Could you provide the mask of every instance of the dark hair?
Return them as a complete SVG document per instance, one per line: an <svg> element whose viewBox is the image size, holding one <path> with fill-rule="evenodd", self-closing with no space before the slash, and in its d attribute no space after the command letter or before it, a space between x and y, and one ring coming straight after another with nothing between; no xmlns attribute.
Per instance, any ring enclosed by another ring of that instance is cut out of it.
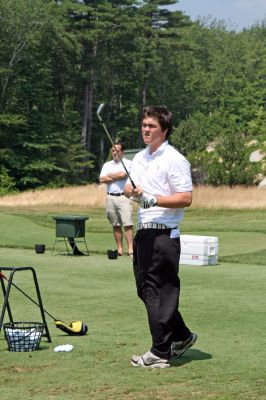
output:
<svg viewBox="0 0 266 400"><path fill-rule="evenodd" d="M143 112L142 119L143 119L147 117L152 117L157 119L163 131L167 130L166 135L166 139L171 135L173 126L173 115L166 107L160 106L147 106L143 108Z"/></svg>
<svg viewBox="0 0 266 400"><path fill-rule="evenodd" d="M119 142L115 142L114 144L115 145L111 147L113 147L117 145L119 145L121 149L121 151L124 151L125 149L124 145L122 144L124 143L122 143L118 141Z"/></svg>

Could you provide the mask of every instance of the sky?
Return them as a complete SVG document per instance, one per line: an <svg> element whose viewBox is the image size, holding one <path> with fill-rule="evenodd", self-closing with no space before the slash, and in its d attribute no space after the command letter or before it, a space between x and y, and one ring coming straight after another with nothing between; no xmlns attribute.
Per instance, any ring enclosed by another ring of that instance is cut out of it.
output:
<svg viewBox="0 0 266 400"><path fill-rule="evenodd" d="M174 6L171 6L171 9L177 9L182 11L194 21L197 17L211 17L211 19L224 20L228 28L238 31L247 28L256 23L266 19L266 0L179 0L178 4Z"/></svg>

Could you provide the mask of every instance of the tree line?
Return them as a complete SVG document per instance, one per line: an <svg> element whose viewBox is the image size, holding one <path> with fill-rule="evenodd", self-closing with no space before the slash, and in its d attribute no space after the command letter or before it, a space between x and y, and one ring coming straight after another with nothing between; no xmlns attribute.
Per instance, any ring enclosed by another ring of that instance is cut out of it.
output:
<svg viewBox="0 0 266 400"><path fill-rule="evenodd" d="M114 140L124 141L126 149L142 147L140 131L141 111L145 104L166 105L174 114L174 131L170 142L191 161L194 184L231 185L241 184L246 185L256 184L265 174L265 164L249 162L250 153L255 149L265 150L266 134L266 24L262 22L240 32L228 28L223 21L204 19L194 22L180 10L173 11L169 6L179 3L173 0L98 0L33 0L0 0L0 195L14 191L46 187L57 187L98 181L99 169L108 156L110 147L96 116L96 110L103 101L106 105L103 112L104 120Z"/></svg>

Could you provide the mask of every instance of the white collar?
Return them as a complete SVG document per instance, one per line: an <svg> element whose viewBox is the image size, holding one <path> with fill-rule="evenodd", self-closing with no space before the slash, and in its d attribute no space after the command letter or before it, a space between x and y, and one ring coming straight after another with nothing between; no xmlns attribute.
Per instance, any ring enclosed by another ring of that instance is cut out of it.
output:
<svg viewBox="0 0 266 400"><path fill-rule="evenodd" d="M150 155L149 147L148 145L146 149L145 150L145 155L147 158L151 158L156 157L156 156L161 154L166 148L168 145L168 140L165 140L159 147L158 149L151 154Z"/></svg>
<svg viewBox="0 0 266 400"><path fill-rule="evenodd" d="M121 160L120 160L117 162L114 161L114 159L112 159L111 162L116 165L120 164L121 162ZM124 157L122 159L124 162Z"/></svg>

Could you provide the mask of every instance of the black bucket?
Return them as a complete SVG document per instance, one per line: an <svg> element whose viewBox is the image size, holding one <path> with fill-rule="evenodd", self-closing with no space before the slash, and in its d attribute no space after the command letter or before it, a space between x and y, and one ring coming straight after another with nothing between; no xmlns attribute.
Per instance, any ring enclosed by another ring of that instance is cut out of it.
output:
<svg viewBox="0 0 266 400"><path fill-rule="evenodd" d="M109 259L117 259L118 255L118 250L107 250L107 255Z"/></svg>
<svg viewBox="0 0 266 400"><path fill-rule="evenodd" d="M4 324L4 332L5 336L8 346L8 350L16 352L28 352L38 350L44 328L44 324L37 322L13 322Z"/></svg>
<svg viewBox="0 0 266 400"><path fill-rule="evenodd" d="M45 244L35 244L35 250L36 254L43 254L45 251Z"/></svg>

